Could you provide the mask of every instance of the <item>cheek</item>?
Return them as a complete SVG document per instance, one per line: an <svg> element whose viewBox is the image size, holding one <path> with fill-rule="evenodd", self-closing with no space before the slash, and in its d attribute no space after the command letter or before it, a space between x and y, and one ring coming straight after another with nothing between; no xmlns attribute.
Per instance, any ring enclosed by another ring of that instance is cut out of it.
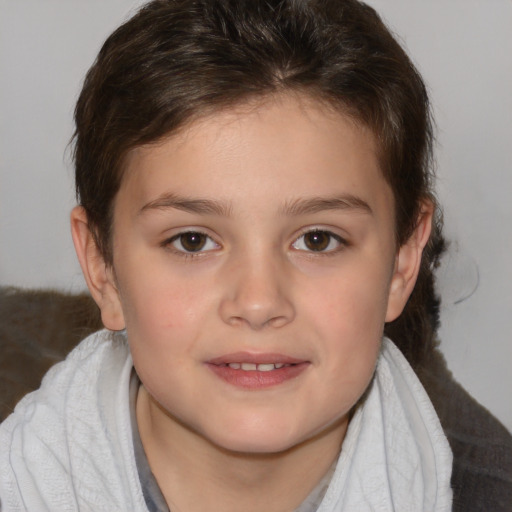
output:
<svg viewBox="0 0 512 512"><path fill-rule="evenodd" d="M122 282L121 300L126 322L126 330L133 360L140 377L151 389L153 374L172 374L176 377L186 368L200 336L201 326L208 323L207 315L211 312L212 308L204 289L191 285L188 279L175 276L169 280L164 272L145 272Z"/></svg>
<svg viewBox="0 0 512 512"><path fill-rule="evenodd" d="M150 393L159 399L162 391L162 375L166 375L164 381L174 388L181 382L185 381L201 331L201 326L207 322L206 316L211 309L207 307L207 298L200 288L189 286L181 279L176 278L170 283L158 272L158 279L148 279L147 273L144 279L134 279L123 288L121 298L126 320L126 330L134 365L141 379Z"/></svg>
<svg viewBox="0 0 512 512"><path fill-rule="evenodd" d="M147 332L153 330L158 332L163 329L183 329L194 325L208 308L206 306L208 299L206 291L208 288L203 281L198 283L184 272L174 272L165 266L150 265L151 268L136 272L126 271L119 281L124 284L120 290L121 302L126 319L127 329L143 329Z"/></svg>
<svg viewBox="0 0 512 512"><path fill-rule="evenodd" d="M388 276L383 267L379 269L368 265L347 274L343 273L309 289L309 300L303 304L304 309L309 307L309 318L323 342L318 344L319 355L324 365L332 392L339 394L337 399L350 405L357 401L366 388L373 374L381 343L387 306L388 288Z"/></svg>
<svg viewBox="0 0 512 512"><path fill-rule="evenodd" d="M389 292L389 273L384 265L375 265L362 263L358 265L348 265L337 273L310 284L304 298L303 306L310 309L311 314L318 319L329 329L342 331L348 334L357 334L363 338L374 338L377 333L379 339L383 330L387 307Z"/></svg>

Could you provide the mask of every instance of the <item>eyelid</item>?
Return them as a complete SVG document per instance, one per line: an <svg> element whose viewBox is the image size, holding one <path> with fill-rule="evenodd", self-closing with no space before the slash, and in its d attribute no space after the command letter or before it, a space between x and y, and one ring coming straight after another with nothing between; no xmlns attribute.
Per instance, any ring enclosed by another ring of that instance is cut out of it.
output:
<svg viewBox="0 0 512 512"><path fill-rule="evenodd" d="M187 227L180 230L164 240L160 244L163 248L167 249L182 257L198 257L214 251L221 247L219 243L209 234L204 229L191 227ZM184 248L182 244L183 250L174 245L175 242L180 240L180 238L188 234L196 234L204 236L208 239L206 243L214 244L213 248L210 247L206 249L202 248L196 251L189 251Z"/></svg>
<svg viewBox="0 0 512 512"><path fill-rule="evenodd" d="M304 252L310 255L330 255L335 254L344 248L350 245L348 241L342 236L329 228L321 226L311 226L303 229L295 238L291 246L295 250ZM331 237L331 242L333 238L337 243L337 247L326 250L317 251L306 248L298 248L294 247L301 238L312 233L324 233Z"/></svg>

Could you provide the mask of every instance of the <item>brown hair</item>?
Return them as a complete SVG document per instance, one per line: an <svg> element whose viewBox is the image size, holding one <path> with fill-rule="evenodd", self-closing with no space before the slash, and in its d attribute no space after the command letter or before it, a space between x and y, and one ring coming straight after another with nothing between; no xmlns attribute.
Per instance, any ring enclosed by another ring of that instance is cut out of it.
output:
<svg viewBox="0 0 512 512"><path fill-rule="evenodd" d="M123 160L132 148L157 141L206 113L231 106L251 98L288 90L298 91L336 106L370 128L378 139L382 172L393 190L396 204L396 245L404 243L415 228L423 199L435 200L432 190L432 133L428 98L424 84L414 66L373 9L357 0L156 0L149 3L108 38L88 73L76 107L75 157L77 198L86 211L91 230L106 261L112 263L111 230L113 202L122 180ZM433 270L444 247L438 213L432 237L425 251L417 284L401 316L384 329L415 366L431 351L438 322L439 300L435 297Z"/></svg>

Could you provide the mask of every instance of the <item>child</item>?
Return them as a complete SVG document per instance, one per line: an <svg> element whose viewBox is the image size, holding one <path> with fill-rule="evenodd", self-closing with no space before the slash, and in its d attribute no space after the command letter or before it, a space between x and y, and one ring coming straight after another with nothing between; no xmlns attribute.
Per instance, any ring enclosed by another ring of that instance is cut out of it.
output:
<svg viewBox="0 0 512 512"><path fill-rule="evenodd" d="M451 451L429 399L406 360L417 366L433 350L438 304L433 292L433 271L443 247L431 175L431 131L426 88L410 61L371 8L354 0L154 0L110 36L88 74L76 108L75 160L78 203L71 216L73 240L90 291L100 309L105 329L83 341L66 361L50 370L39 391L26 397L0 428L0 496L4 510L157 511L364 511L368 510L447 511L451 506Z"/></svg>

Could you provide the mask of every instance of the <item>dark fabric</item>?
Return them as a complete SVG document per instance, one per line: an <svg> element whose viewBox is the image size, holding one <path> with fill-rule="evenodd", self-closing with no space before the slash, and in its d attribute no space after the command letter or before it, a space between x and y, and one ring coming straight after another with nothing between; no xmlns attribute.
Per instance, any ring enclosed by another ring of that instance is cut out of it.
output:
<svg viewBox="0 0 512 512"><path fill-rule="evenodd" d="M438 414L454 455L452 482L455 512L512 512L512 437L505 427L467 393L453 378L441 353L434 349L416 371L426 390ZM68 352L85 336L101 328L101 320L97 307L87 294L72 295L53 291L20 290L12 288L0 288L0 421L6 417L24 394L37 388L43 375L55 363L65 358Z"/></svg>
<svg viewBox="0 0 512 512"><path fill-rule="evenodd" d="M8 287L0 288L0 422L12 411L16 403L27 393L39 387L42 377L53 364L62 360L82 338L102 327L99 310L88 294L69 294L48 290L24 290Z"/></svg>
<svg viewBox="0 0 512 512"><path fill-rule="evenodd" d="M454 455L452 486L454 493L453 512L512 512L512 437L505 427L463 389L453 378L441 353L435 350L422 369L417 372L437 412Z"/></svg>

